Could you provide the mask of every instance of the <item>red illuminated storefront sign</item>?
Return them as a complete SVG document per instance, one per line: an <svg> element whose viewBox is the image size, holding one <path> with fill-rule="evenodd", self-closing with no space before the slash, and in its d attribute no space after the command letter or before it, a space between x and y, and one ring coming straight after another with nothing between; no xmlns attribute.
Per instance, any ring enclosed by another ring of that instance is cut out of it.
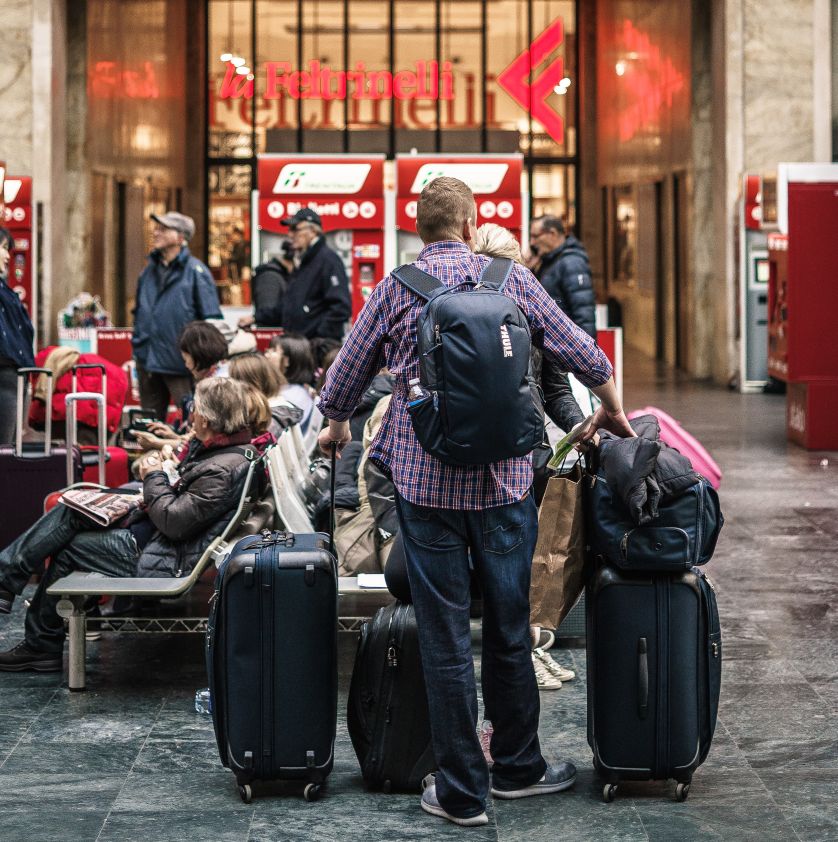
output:
<svg viewBox="0 0 838 842"><path fill-rule="evenodd" d="M416 61L413 70L400 70L394 73L386 70L368 70L363 62L357 62L354 70L336 70L313 59L306 70L292 70L291 62L266 62L264 66L265 80L265 100L278 99L286 95L292 99L339 100L380 100L394 98L400 100L426 99L433 100L450 100L454 98L452 67L450 61L443 62L441 71L438 61ZM252 98L254 93L254 81L237 74L235 65L228 63L221 87L221 98Z"/></svg>
<svg viewBox="0 0 838 842"><path fill-rule="evenodd" d="M477 97L481 87L474 73L456 72L452 61L418 60L410 67L391 71L371 69L361 60L351 69L337 69L313 59L305 67L295 68L290 61L270 61L261 65L258 88L253 73L244 73L230 61L224 63L224 78L211 80L209 110L211 126L216 126L235 112L243 125L248 125L253 118L246 101L257 97L256 123L265 128L284 128L289 126L298 100L313 100L324 103L320 122L309 116L303 128L334 128L331 103L350 102L347 121L352 124L384 125L384 112L378 111L377 104L386 101L393 102L392 120L395 126L435 127L437 117L437 103L442 101L441 122L448 127L479 127L484 121L487 129L504 128L496 117L495 92L490 89L494 82L538 122L557 143L563 144L565 139L564 121L548 100L559 91L565 71L562 56L550 57L564 42L563 20L557 17L526 49L497 76L487 72L483 120L478 118ZM372 102L376 107L365 113L359 107L362 102ZM459 116L455 116L455 102L461 105Z"/></svg>
<svg viewBox="0 0 838 842"><path fill-rule="evenodd" d="M259 203L259 225L263 230L287 234L288 228L281 225L281 219L304 207L310 207L320 215L325 231L345 229L382 229L384 222L383 180L383 157L344 157L307 159L299 156L259 156L258 175Z"/></svg>
<svg viewBox="0 0 838 842"><path fill-rule="evenodd" d="M397 156L397 226L404 230L415 231L417 196L431 180L441 176L449 176L458 178L468 184L475 195L478 213L478 225L489 222L501 225L519 234L522 224L521 179L523 160L520 155L500 156Z"/></svg>
<svg viewBox="0 0 838 842"><path fill-rule="evenodd" d="M90 94L97 99L159 99L160 91L153 64L149 61L145 61L136 69L126 67L115 61L97 61L90 70L88 82Z"/></svg>

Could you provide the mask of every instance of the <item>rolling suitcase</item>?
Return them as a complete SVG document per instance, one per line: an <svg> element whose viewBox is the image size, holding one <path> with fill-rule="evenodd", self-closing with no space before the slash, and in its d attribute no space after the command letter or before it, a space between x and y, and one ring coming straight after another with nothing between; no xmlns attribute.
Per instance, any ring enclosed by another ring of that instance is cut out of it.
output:
<svg viewBox="0 0 838 842"><path fill-rule="evenodd" d="M18 372L16 439L13 447L0 447L0 548L5 547L33 524L43 514L43 500L49 493L81 479L81 463L77 449L53 446L51 439L52 427L51 412L46 415L45 442L23 445L24 379L30 374L47 374L48 407L52 405L52 370L36 368L20 368Z"/></svg>
<svg viewBox="0 0 838 842"><path fill-rule="evenodd" d="M362 626L350 687L347 714L348 730L366 782L369 787L386 791L421 791L422 779L436 768L432 746L426 690L419 649L415 612L412 606L397 602L378 610L373 618Z"/></svg>
<svg viewBox="0 0 838 842"><path fill-rule="evenodd" d="M602 795L606 802L613 800L620 780L659 780L675 778L677 800L687 799L693 773L707 757L716 723L721 679L721 637L715 595L709 581L699 568L674 574L626 573L605 564L596 571L586 590L587 610L588 737L596 769L606 780Z"/></svg>
<svg viewBox="0 0 838 842"><path fill-rule="evenodd" d="M324 533L300 534L267 531L242 539L234 546L218 573L207 633L207 662L213 722L222 763L234 772L242 800L251 803L253 781L288 780L305 781L305 800L315 800L333 765L337 710L337 563L332 549L332 538Z"/></svg>
<svg viewBox="0 0 838 842"><path fill-rule="evenodd" d="M630 420L643 415L654 415L658 420L660 428L660 440L676 450L682 455L689 459L694 470L707 479L714 489L719 489L722 477L722 472L713 458L699 441L666 412L656 407L649 406L632 412L627 416Z"/></svg>

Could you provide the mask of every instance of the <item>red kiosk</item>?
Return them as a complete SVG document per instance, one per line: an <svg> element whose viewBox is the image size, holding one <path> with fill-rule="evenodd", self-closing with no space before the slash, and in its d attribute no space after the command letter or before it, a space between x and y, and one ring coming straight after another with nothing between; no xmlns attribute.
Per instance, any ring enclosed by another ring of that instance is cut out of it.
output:
<svg viewBox="0 0 838 842"><path fill-rule="evenodd" d="M838 348L834 335L834 314L838 304L838 237L838 164L781 164L778 171L778 224L781 233L769 235L768 370L770 375L787 383L787 438L808 449L838 449Z"/></svg>
<svg viewBox="0 0 838 842"><path fill-rule="evenodd" d="M328 243L343 259L350 282L353 318L358 314L371 290L384 274L384 155L351 155L343 156L297 155L293 156L266 154L258 158L258 227L254 234L254 258L260 263L279 252L282 240L288 237L288 229L279 222L303 207L310 207L320 215Z"/></svg>
<svg viewBox="0 0 838 842"><path fill-rule="evenodd" d="M415 228L417 198L422 189L431 181L440 176L451 176L464 181L475 195L478 213L477 226L490 222L509 228L521 241L525 225L522 185L523 158L520 154L506 155L400 155L396 157L397 182L396 213L397 233L397 261L399 265L414 260L423 246Z"/></svg>

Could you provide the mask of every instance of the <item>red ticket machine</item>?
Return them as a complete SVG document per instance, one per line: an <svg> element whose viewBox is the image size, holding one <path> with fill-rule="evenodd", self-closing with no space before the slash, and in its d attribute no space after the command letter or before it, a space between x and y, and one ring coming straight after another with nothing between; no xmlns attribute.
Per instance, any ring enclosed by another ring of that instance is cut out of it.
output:
<svg viewBox="0 0 838 842"><path fill-rule="evenodd" d="M258 230L254 232L254 256L262 263L279 252L282 240L288 237L288 228L280 224L282 218L292 215L302 207L310 207L320 215L329 246L342 257L350 283L353 319L359 312L372 289L384 274L384 156L260 155L258 161Z"/></svg>
<svg viewBox="0 0 838 842"><path fill-rule="evenodd" d="M838 344L835 340L834 314L838 309L838 219L838 164L781 164L778 170L778 224L781 234L769 236L769 341L768 370L771 375L787 382L787 437L808 449L838 449Z"/></svg>
<svg viewBox="0 0 838 842"><path fill-rule="evenodd" d="M9 284L19 296L29 312L33 325L37 325L37 292L34 280L34 269L36 257L34 236L35 224L31 177L16 177L7 175L3 184L3 197L5 207L3 213L4 225L14 237L14 252L9 270Z"/></svg>
<svg viewBox="0 0 838 842"><path fill-rule="evenodd" d="M401 155L396 158L397 178L396 220L397 224L397 261L400 265L414 260L423 246L415 227L418 195L429 182L440 176L451 176L463 181L472 189L477 204L478 226L487 222L498 224L511 230L521 240L524 227L524 197L522 185L523 158L520 154L507 155Z"/></svg>

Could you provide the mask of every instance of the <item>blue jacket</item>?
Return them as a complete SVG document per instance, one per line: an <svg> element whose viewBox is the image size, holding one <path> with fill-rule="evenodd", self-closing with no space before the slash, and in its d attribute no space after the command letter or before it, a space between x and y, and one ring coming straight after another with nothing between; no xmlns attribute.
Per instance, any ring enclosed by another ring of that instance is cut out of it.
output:
<svg viewBox="0 0 838 842"><path fill-rule="evenodd" d="M184 246L179 254L168 267L163 266L158 250L151 252L148 263L139 278L134 312L133 355L139 366L150 372L173 375L189 375L179 351L179 337L185 325L191 321L222 317L216 286L209 269Z"/></svg>
<svg viewBox="0 0 838 842"><path fill-rule="evenodd" d="M0 275L0 365L12 365L16 368L34 366L35 362L33 354L33 327L27 310L14 290L9 287L4 278Z"/></svg>
<svg viewBox="0 0 838 842"><path fill-rule="evenodd" d="M538 278L546 290L561 308L575 323L592 337L596 338L596 301L592 283L591 271L586 251L580 242L572 235L568 235L562 245L543 256L540 269L537 273Z"/></svg>

